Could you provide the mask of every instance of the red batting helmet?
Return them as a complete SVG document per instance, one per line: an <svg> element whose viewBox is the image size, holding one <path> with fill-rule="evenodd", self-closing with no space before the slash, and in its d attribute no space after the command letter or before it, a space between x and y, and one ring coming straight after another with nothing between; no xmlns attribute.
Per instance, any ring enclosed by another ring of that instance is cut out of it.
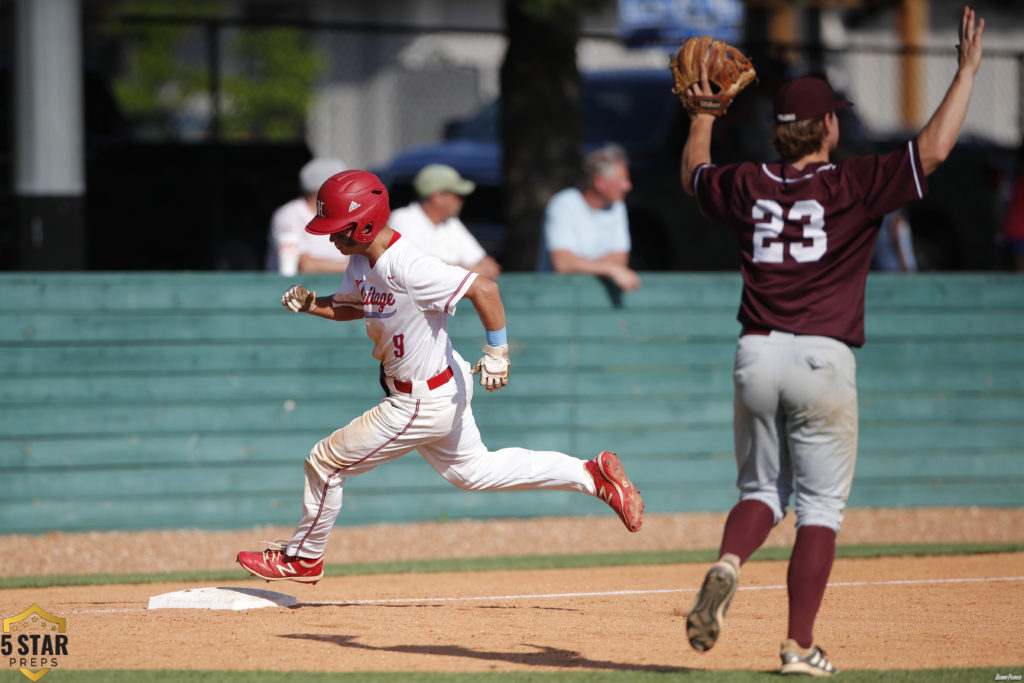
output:
<svg viewBox="0 0 1024 683"><path fill-rule="evenodd" d="M352 238L356 241L364 243L371 242L386 224L390 214L388 191L376 175L363 170L349 170L332 175L321 186L317 195L317 215L306 227L307 232L320 235L331 234L355 226Z"/></svg>

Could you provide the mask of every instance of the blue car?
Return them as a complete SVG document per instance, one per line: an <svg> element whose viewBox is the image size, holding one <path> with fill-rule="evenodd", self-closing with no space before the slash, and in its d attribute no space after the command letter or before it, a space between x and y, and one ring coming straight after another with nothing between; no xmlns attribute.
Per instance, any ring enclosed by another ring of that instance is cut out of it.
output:
<svg viewBox="0 0 1024 683"><path fill-rule="evenodd" d="M628 151L634 189L627 198L633 243L632 265L641 270L698 269L730 268L735 264L734 248L725 236L718 242L717 254L709 254L707 247L716 240L700 236L701 252L684 235L703 222L692 200L684 195L679 180L679 160L687 128L686 118L672 87L672 77L667 69L588 72L581 73L584 152L609 142L619 143ZM461 219L490 253L500 259L508 247L502 214L502 150L499 127L499 102L493 101L452 130L445 140L404 150L377 172L390 189L393 206L402 206L413 200L411 181L420 168L431 163L448 164L479 185L477 191L466 200Z"/></svg>

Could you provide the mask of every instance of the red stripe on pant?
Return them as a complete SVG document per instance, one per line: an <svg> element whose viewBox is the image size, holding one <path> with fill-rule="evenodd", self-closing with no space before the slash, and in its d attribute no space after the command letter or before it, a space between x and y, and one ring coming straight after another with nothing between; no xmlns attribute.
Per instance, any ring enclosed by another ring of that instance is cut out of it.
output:
<svg viewBox="0 0 1024 683"><path fill-rule="evenodd" d="M321 500L318 511L310 528L302 538L296 549L295 554L297 557L312 530L316 527L322 514L327 491L331 485L332 480L341 475L348 469L358 465L374 455L406 433L418 416L420 401L417 400L413 415L402 430L375 449L360 459L342 468L335 470L327 479L321 493Z"/></svg>

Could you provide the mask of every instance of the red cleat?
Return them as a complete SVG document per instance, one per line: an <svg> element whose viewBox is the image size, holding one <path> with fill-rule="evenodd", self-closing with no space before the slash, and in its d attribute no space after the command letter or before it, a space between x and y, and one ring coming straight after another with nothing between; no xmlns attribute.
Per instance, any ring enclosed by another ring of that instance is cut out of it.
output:
<svg viewBox="0 0 1024 683"><path fill-rule="evenodd" d="M640 493L627 477L620 461L615 453L604 451L594 459L585 463L585 467L593 478L597 489L597 496L606 502L618 515L629 531L636 532L641 528L645 508Z"/></svg>
<svg viewBox="0 0 1024 683"><path fill-rule="evenodd" d="M284 544L276 544L276 546L263 551L245 551L238 553L237 562L251 574L255 577L264 579L268 581L283 580L290 580L303 583L316 583L323 578L323 556L315 559L303 558L296 556L286 555Z"/></svg>

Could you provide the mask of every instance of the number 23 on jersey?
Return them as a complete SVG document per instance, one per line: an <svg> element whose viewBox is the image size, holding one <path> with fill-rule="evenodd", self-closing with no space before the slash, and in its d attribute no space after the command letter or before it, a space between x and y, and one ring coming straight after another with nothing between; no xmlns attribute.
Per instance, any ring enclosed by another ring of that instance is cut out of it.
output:
<svg viewBox="0 0 1024 683"><path fill-rule="evenodd" d="M787 251L792 258L801 263L819 261L827 250L827 235L824 228L824 208L817 200L801 200L794 202L787 213L781 204L771 199L758 199L752 209L752 218L756 221L753 236L753 262L770 263L783 263ZM802 241L790 241L782 233L786 220L803 225Z"/></svg>

